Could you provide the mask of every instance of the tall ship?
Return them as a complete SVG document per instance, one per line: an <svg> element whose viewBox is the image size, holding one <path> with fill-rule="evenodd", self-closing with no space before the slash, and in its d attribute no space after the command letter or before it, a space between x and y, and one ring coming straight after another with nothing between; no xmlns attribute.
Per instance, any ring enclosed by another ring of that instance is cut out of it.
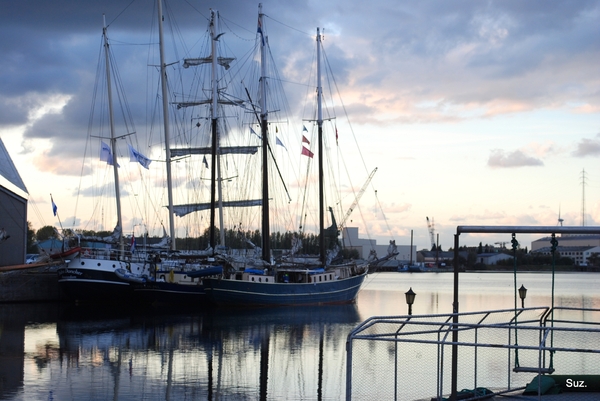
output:
<svg viewBox="0 0 600 401"><path fill-rule="evenodd" d="M271 219L269 202L272 196L269 185L271 176L275 174L270 170L273 144L280 144L280 140L269 124L269 108L268 103L270 78L267 73L268 47L268 38L265 31L264 15L260 4L257 33L257 42L260 48L261 72L259 82L258 104L255 114L260 130L262 157L262 213L260 257L253 264L240 267L230 263L221 277L204 279L205 290L211 301L219 305L258 306L346 304L354 302L367 274L368 265L365 261L343 260L338 255L339 246L338 242L339 230L330 207L332 224L325 228L325 192L323 121L321 73L321 64L322 36L317 28L317 113L315 121L317 127L318 203L319 223L318 227L319 255L300 255L296 253L300 248L299 239L294 240L294 250L278 258L273 257L270 230ZM304 142L311 143L307 138L303 137L301 154L312 160L315 153L304 146Z"/></svg>

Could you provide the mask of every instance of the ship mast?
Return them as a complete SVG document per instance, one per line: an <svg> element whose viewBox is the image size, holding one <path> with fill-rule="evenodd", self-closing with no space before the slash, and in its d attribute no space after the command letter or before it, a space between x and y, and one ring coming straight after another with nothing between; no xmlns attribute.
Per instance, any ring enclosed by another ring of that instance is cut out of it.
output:
<svg viewBox="0 0 600 401"><path fill-rule="evenodd" d="M169 131L169 121L168 98L167 85L166 66L164 54L163 37L163 25L162 4L162 0L157 0L158 10L158 16L160 60L160 67L162 94L163 117L165 141L166 161L167 185L169 217L169 229L171 240L171 250L175 250L176 246L173 207L173 200L171 170L170 134Z"/></svg>
<svg viewBox="0 0 600 401"><path fill-rule="evenodd" d="M262 245L262 259L267 262L270 262L270 252L269 201L269 194L268 181L269 177L268 162L268 118L266 84L266 45L267 39L262 31L263 23L262 2L259 5L259 15L258 28L261 38L261 61L260 94L260 116L262 147Z"/></svg>
<svg viewBox="0 0 600 401"><path fill-rule="evenodd" d="M115 191L117 215L117 224L119 236L118 240L121 251L125 248L122 239L122 218L120 194L119 176L118 171L117 155L114 116L112 98L112 87L110 70L109 44L107 37L107 30L105 17L103 14L103 34L105 57L108 105L109 113L110 135L110 139L112 155L112 163L113 167Z"/></svg>
<svg viewBox="0 0 600 401"><path fill-rule="evenodd" d="M326 260L325 249L324 211L324 187L323 178L324 174L323 161L324 157L323 146L323 127L322 104L321 66L320 62L321 52L321 37L319 28L317 28L317 114L318 136L318 158L319 180L319 239L320 259L323 264Z"/></svg>

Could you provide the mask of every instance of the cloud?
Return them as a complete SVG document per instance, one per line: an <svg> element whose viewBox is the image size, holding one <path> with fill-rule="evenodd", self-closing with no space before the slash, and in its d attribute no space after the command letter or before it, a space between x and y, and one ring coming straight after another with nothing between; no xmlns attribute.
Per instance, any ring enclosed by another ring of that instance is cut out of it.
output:
<svg viewBox="0 0 600 401"><path fill-rule="evenodd" d="M488 166L492 168L507 168L531 166L542 166L545 164L540 159L530 156L529 156L519 149L507 154L503 150L498 149L492 150L488 161Z"/></svg>
<svg viewBox="0 0 600 401"><path fill-rule="evenodd" d="M586 138L581 139L577 145L577 149L572 152L572 155L576 157L595 156L600 156L600 134L597 134L595 138L590 139Z"/></svg>

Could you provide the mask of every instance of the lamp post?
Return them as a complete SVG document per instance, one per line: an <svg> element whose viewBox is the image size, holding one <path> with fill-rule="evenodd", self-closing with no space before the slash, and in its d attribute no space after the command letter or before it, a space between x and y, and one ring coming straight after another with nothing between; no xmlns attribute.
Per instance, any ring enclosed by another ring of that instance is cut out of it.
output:
<svg viewBox="0 0 600 401"><path fill-rule="evenodd" d="M524 301L526 297L527 289L526 289L523 284L519 289L518 292L519 292L519 296L521 300L522 304L522 308L524 308Z"/></svg>
<svg viewBox="0 0 600 401"><path fill-rule="evenodd" d="M412 287L405 293L406 301L407 305L408 303L408 315L412 315L412 305L414 302L414 298L415 300L416 293L413 292Z"/></svg>

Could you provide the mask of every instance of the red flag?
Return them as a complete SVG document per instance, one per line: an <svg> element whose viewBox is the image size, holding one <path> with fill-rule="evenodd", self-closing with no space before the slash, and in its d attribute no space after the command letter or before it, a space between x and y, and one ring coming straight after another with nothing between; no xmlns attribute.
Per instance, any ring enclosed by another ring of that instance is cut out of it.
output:
<svg viewBox="0 0 600 401"><path fill-rule="evenodd" d="M307 156L311 158L313 158L314 154L308 149L303 146L301 154Z"/></svg>
<svg viewBox="0 0 600 401"><path fill-rule="evenodd" d="M310 144L309 140L303 135L302 138L302 142L305 143Z"/></svg>

